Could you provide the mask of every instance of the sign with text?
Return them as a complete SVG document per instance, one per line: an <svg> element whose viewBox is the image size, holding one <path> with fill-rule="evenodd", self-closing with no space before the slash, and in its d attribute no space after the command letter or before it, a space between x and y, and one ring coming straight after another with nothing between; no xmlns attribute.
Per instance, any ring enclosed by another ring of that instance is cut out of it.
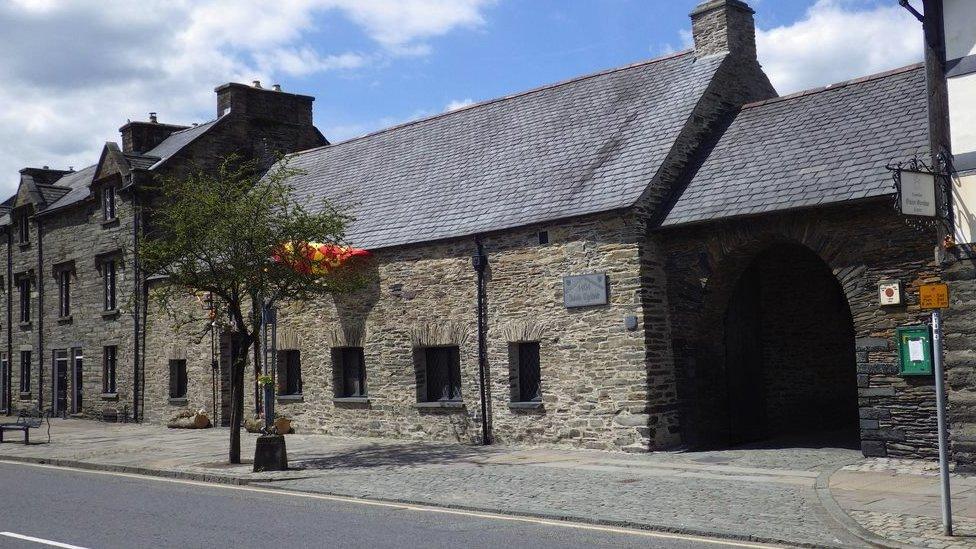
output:
<svg viewBox="0 0 976 549"><path fill-rule="evenodd" d="M608 304L607 278L605 273L582 275L564 276L563 281L564 306L568 308L583 307Z"/></svg>
<svg viewBox="0 0 976 549"><path fill-rule="evenodd" d="M879 298L881 306L897 306L902 304L902 294L900 281L894 280L883 280L879 282Z"/></svg>
<svg viewBox="0 0 976 549"><path fill-rule="evenodd" d="M900 171L901 189L901 212L906 215L930 217L936 217L936 193L935 176L929 173L910 171Z"/></svg>
<svg viewBox="0 0 976 549"><path fill-rule="evenodd" d="M923 309L943 309L949 307L949 295L948 286L942 282L938 284L927 284L920 286L919 293L920 307Z"/></svg>

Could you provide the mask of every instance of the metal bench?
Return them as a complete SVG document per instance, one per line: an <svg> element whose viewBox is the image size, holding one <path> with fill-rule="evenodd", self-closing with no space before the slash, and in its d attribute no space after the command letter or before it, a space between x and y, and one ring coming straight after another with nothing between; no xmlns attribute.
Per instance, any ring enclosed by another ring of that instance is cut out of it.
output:
<svg viewBox="0 0 976 549"><path fill-rule="evenodd" d="M18 430L24 432L24 445L29 444L29 429L39 429L46 420L47 426L47 440L50 444L50 423L49 416L36 409L32 410L26 410L22 409L18 414L16 422L0 423L0 443L4 442L3 437L4 432L11 430Z"/></svg>

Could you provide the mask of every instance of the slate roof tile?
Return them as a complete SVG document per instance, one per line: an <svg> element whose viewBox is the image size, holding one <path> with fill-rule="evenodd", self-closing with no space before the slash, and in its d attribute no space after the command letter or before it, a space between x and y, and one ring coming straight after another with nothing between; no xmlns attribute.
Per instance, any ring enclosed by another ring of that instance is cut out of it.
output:
<svg viewBox="0 0 976 549"><path fill-rule="evenodd" d="M886 163L926 152L928 148L927 101L923 67L917 65L894 71L791 96L774 99L744 107L709 155L664 220L664 227L739 216L893 194L894 190ZM709 199L721 195L724 199L715 203Z"/></svg>
<svg viewBox="0 0 976 549"><path fill-rule="evenodd" d="M720 55L697 60L687 52L483 103L340 143L294 154L289 159L289 167L304 171L291 181L298 201L314 206L325 199L348 210L356 219L348 229L347 238L358 247L377 248L462 236L631 206L644 193L723 59Z"/></svg>

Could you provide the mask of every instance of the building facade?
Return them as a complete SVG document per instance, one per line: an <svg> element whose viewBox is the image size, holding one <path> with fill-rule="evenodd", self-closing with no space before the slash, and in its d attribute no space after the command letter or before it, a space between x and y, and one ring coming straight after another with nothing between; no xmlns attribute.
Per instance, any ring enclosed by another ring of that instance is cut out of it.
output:
<svg viewBox="0 0 976 549"><path fill-rule="evenodd" d="M926 322L917 298L920 284L973 276L935 251L939 230L907 222L894 206L896 190L887 164L931 154L925 67L914 66L779 98L756 59L753 11L740 0L709 0L692 12L693 50L548 86L329 145L313 130L310 110L293 119L292 104L310 99L236 85L218 88L219 119L251 120L257 110L280 126L230 126L178 147L172 169L270 139L289 155L295 199L312 208L327 201L353 214L347 240L373 254L366 267L371 283L355 293L280 305L275 331L277 408L301 432L461 441L560 445L626 451L721 446L767 439L852 444L870 456L929 457L936 455L934 378L903 375L896 330ZM147 278L137 271L139 218L106 228L101 185L124 185L125 170L150 162L126 146L107 149L93 175L62 174L89 192L86 213L29 217L49 260L16 243L19 211L52 211L46 180L27 185L9 202L7 316L17 312L19 284L35 265L51 279L67 269L91 285L118 256L119 285L135 296L133 311L104 309L104 281L85 290L99 315L63 323L46 279L34 298L47 314L42 332L8 330L8 354L29 349L46 357L38 387L63 376L54 364L67 355L70 396L73 349L96 349L84 361L94 416L106 417L105 347L118 352L115 392L144 422L163 423L186 408L207 410L220 425L229 422L229 368L236 349L218 309L213 320L201 297L176 304L185 323L145 299L167 280ZM946 317L955 323L947 338L950 361L950 405L954 407L954 460L971 466L969 407L976 383L966 341L974 320L965 303L956 300ZM100 252L73 255L66 237L80 225L131 238L133 245L92 244ZM247 391L245 410L259 412L255 391ZM29 391L20 404L52 406ZM119 333L103 331L101 322L119 322ZM129 195L119 192L122 213Z"/></svg>

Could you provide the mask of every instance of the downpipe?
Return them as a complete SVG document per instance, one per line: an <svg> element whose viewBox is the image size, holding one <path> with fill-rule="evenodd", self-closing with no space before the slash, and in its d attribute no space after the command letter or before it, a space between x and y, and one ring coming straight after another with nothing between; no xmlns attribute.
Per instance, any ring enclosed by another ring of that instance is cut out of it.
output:
<svg viewBox="0 0 976 549"><path fill-rule="evenodd" d="M476 253L472 258L472 264L477 276L477 336L479 375L482 445L490 445L492 441L490 423L488 419L488 399L489 393L486 386L487 370L487 359L486 316L487 312L485 283L488 261L480 236L475 236Z"/></svg>

